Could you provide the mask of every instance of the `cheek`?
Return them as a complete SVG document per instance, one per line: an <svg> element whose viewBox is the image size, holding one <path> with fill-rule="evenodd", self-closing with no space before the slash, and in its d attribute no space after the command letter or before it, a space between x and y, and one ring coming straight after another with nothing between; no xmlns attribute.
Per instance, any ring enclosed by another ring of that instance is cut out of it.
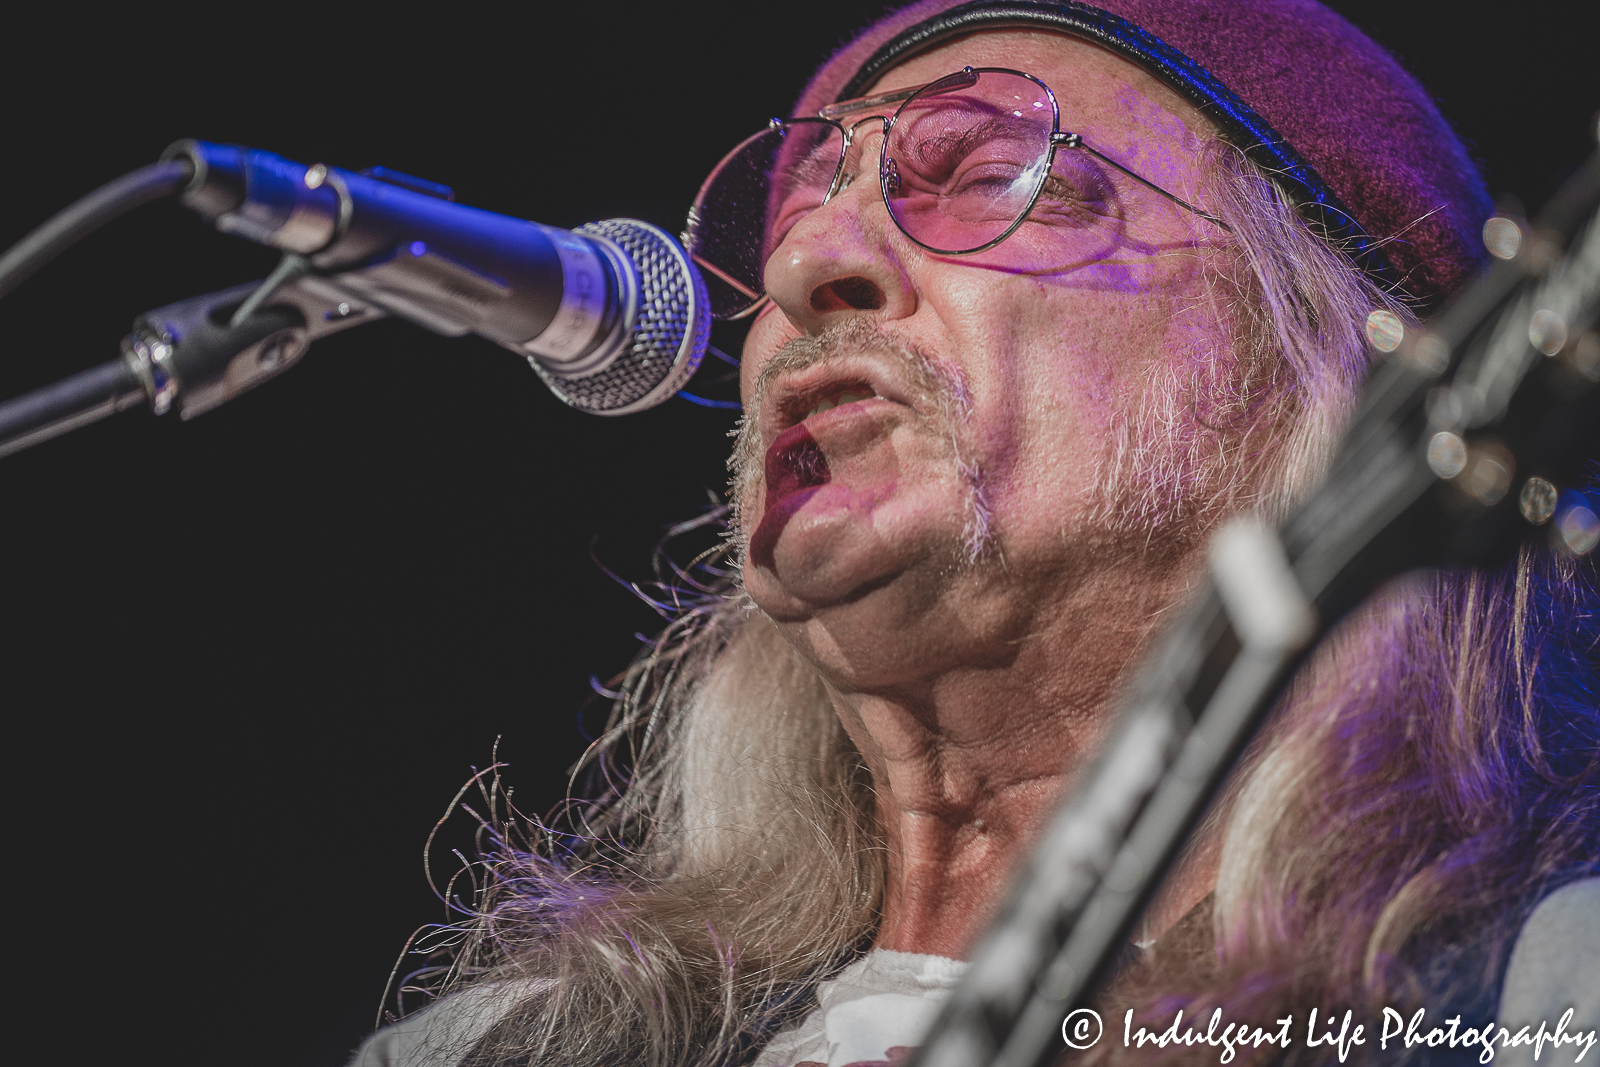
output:
<svg viewBox="0 0 1600 1067"><path fill-rule="evenodd" d="M740 381L741 399L747 409L754 396L755 386L762 369L782 345L802 335L770 300L752 322L741 352Z"/></svg>
<svg viewBox="0 0 1600 1067"><path fill-rule="evenodd" d="M975 403L988 451L1004 451L1091 433L1106 424L1130 388L1137 387L1149 351L1159 348L1161 310L1136 307L1126 296L1097 289L1084 290L1055 280L1012 277L983 291L952 294L955 345L972 382Z"/></svg>
<svg viewBox="0 0 1600 1067"><path fill-rule="evenodd" d="M1160 374L1173 322L1165 300L1138 300L1104 289L1075 287L1069 279L1011 278L980 293L948 293L954 343L971 378L975 408L965 432L1002 528L1022 537L1024 529L1060 530L1074 512L1089 502L1096 477L1116 443L1116 428Z"/></svg>

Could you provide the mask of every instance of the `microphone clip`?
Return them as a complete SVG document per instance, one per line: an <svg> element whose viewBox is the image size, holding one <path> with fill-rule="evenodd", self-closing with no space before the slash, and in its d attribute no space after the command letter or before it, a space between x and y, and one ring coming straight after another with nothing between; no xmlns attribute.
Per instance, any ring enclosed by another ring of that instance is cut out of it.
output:
<svg viewBox="0 0 1600 1067"><path fill-rule="evenodd" d="M304 258L290 252L267 279L183 300L139 315L121 346L123 359L142 385L151 409L159 415L175 408L184 421L213 409L287 370L302 358L313 341L354 326L387 317L384 311L355 300L316 275L304 273Z"/></svg>

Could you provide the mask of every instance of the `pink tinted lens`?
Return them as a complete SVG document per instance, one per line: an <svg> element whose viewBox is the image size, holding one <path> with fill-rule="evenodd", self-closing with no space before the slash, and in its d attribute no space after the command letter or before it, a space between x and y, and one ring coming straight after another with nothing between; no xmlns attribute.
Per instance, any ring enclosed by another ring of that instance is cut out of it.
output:
<svg viewBox="0 0 1600 1067"><path fill-rule="evenodd" d="M842 138L837 127L821 120L791 120L750 137L724 159L703 185L692 211L687 246L692 258L703 270L711 297L713 314L722 319L733 318L749 310L764 293L763 273L766 259L790 228L824 201L838 165Z"/></svg>
<svg viewBox="0 0 1600 1067"><path fill-rule="evenodd" d="M882 181L891 215L910 237L932 250L950 253L971 252L1003 237L1029 210L1047 174L1055 111L1047 90L1026 76L984 71L973 80L944 79L907 101L896 115L885 144Z"/></svg>

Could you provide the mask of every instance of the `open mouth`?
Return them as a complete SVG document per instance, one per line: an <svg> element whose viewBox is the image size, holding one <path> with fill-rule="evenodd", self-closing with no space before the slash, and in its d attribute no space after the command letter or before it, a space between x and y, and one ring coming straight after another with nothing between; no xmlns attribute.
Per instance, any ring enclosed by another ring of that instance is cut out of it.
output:
<svg viewBox="0 0 1600 1067"><path fill-rule="evenodd" d="M834 408L876 397L876 392L869 386L861 385L841 390L821 399L801 416L801 421Z"/></svg>
<svg viewBox="0 0 1600 1067"><path fill-rule="evenodd" d="M750 548L751 558L757 565L773 566L773 551L779 536L793 514L798 511L816 490L831 481L831 474L826 458L803 421L786 429L768 449L765 458L766 493L762 519L751 537Z"/></svg>
<svg viewBox="0 0 1600 1067"><path fill-rule="evenodd" d="M767 433L777 432L764 449L765 498L762 518L751 535L749 560L759 566L773 566L775 548L783 530L815 494L832 481L834 473L813 431L831 439L847 454L866 445L866 438L881 435L895 420L889 416L899 408L912 409L903 397L911 391L899 381L894 365L885 366L886 359L869 357L835 361L785 375L764 399L761 407L769 420ZM866 402L878 418L864 419L837 410Z"/></svg>
<svg viewBox="0 0 1600 1067"><path fill-rule="evenodd" d="M907 376L895 361L877 353L867 353L829 361L782 375L761 398L764 431L778 435L802 424L810 425L817 416L825 416L816 428L834 423L833 412L866 402L869 408L876 409L887 404L913 412L909 399L919 391L901 380Z"/></svg>

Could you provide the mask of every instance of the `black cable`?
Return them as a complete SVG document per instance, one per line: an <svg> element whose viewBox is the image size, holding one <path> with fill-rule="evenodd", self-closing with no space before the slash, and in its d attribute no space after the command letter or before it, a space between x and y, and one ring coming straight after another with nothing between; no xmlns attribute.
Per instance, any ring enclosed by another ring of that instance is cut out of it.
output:
<svg viewBox="0 0 1600 1067"><path fill-rule="evenodd" d="M175 193L191 180L194 168L188 159L178 158L142 167L100 187L59 212L18 242L0 258L0 299L6 295L44 265L91 233L134 208Z"/></svg>

